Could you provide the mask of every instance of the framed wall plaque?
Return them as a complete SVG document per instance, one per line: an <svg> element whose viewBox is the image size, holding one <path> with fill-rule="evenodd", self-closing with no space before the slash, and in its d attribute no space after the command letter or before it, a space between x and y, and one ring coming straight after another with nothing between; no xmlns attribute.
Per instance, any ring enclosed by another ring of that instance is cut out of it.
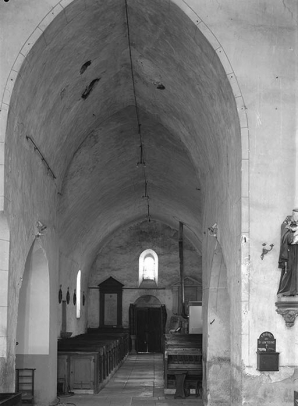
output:
<svg viewBox="0 0 298 406"><path fill-rule="evenodd" d="M100 291L99 306L100 310L99 313L100 317L99 324L100 327L122 327L122 296L123 284L122 284L112 277L110 277L100 284L98 285Z"/></svg>

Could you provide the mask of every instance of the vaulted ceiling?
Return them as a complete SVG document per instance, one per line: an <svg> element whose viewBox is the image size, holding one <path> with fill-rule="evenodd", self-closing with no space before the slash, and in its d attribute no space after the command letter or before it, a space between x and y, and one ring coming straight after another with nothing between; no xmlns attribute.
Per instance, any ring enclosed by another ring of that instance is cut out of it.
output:
<svg viewBox="0 0 298 406"><path fill-rule="evenodd" d="M215 166L221 166L224 144L222 128L236 118L229 113L234 107L234 99L225 73L215 52L194 23L172 1L146 0L96 0L88 1L80 0L72 3L66 13L59 14L31 51L21 71L23 80L18 89L19 94L26 94L26 100L16 102L20 113L26 116L26 126L32 129L36 143L41 146L56 175L60 201L58 211L62 248L67 253L76 249L93 259L99 246L120 227L149 217L177 227L180 220L186 225L185 230L197 249L201 250L204 182L207 173L212 173Z"/></svg>

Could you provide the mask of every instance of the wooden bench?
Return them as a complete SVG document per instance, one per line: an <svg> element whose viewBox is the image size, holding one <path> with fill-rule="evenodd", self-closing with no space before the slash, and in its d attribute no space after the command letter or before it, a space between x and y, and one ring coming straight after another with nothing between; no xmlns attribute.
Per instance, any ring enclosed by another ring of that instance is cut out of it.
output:
<svg viewBox="0 0 298 406"><path fill-rule="evenodd" d="M58 390L61 394L66 392L85 393L98 393L107 382L115 371L120 365L128 352L128 333L114 333L92 332L92 334L84 334L69 338L58 340L58 383L57 381Z"/></svg>
<svg viewBox="0 0 298 406"><path fill-rule="evenodd" d="M170 334L172 335L165 335L164 365L165 379L165 389L170 388L174 386L176 390L175 397L176 398L180 397L185 398L190 392L191 387L195 389L196 396L199 396L202 382L202 335Z"/></svg>

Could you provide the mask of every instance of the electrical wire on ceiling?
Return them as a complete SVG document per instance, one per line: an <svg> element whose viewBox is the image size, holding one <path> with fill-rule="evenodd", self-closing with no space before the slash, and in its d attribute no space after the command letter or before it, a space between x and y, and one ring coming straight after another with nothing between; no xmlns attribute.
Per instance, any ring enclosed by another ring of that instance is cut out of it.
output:
<svg viewBox="0 0 298 406"><path fill-rule="evenodd" d="M128 9L128 5L127 0L125 0L125 9L127 29L128 45L131 70L132 83L133 91L134 102L136 115L137 124L139 139L140 154L139 159L137 162L137 167L142 167L142 169L144 180L144 195L141 197L147 199L147 218L150 223L151 218L150 215L150 204L148 192L148 182L146 170L144 147L142 132L139 112L136 94L135 81L132 58L131 42L130 31L129 20Z"/></svg>

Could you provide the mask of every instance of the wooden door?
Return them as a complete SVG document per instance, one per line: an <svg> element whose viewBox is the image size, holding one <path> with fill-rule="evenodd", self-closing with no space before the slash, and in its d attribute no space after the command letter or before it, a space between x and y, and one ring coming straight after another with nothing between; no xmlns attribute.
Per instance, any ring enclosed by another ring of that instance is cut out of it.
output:
<svg viewBox="0 0 298 406"><path fill-rule="evenodd" d="M148 308L148 332L149 330L148 337L148 352L161 352L161 340L162 336L161 331L161 308Z"/></svg>
<svg viewBox="0 0 298 406"><path fill-rule="evenodd" d="M137 352L161 352L162 325L161 308L148 307L150 308L136 308L136 325L137 329L136 334L136 348Z"/></svg>
<svg viewBox="0 0 298 406"><path fill-rule="evenodd" d="M94 356L88 355L72 355L70 358L70 385L71 389L76 390L94 390L95 379L94 374L94 363L95 361Z"/></svg>

